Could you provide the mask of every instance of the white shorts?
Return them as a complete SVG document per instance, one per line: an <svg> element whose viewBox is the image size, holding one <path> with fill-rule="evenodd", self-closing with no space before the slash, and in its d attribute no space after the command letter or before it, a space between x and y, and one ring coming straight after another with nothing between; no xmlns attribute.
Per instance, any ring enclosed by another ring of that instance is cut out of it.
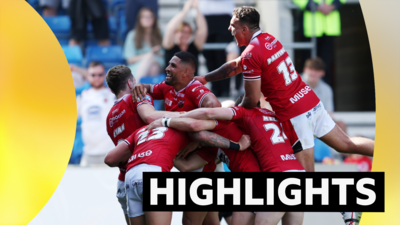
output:
<svg viewBox="0 0 400 225"><path fill-rule="evenodd" d="M144 214L143 209L143 172L162 172L162 167L154 165L149 165L144 163L133 167L126 173L125 178L125 182L126 192L128 200L128 216L132 218L132 217L136 217L140 216Z"/></svg>
<svg viewBox="0 0 400 225"><path fill-rule="evenodd" d="M116 196L118 200L121 205L122 211L123 209L124 214L128 214L127 203L127 199L125 187L125 182L123 181L118 180L117 187L117 194Z"/></svg>
<svg viewBox="0 0 400 225"><path fill-rule="evenodd" d="M325 135L331 131L335 127L335 123L325 109L322 102L319 102L314 108L302 114L290 119L291 125L292 124L295 131L302 146L302 149L306 149L314 147L314 139L315 137L319 138Z"/></svg>

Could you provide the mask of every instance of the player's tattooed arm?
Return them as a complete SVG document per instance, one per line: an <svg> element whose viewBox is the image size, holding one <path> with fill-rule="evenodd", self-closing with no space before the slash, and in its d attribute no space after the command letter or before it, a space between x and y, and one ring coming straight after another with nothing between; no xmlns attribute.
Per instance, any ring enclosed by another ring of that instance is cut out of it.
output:
<svg viewBox="0 0 400 225"><path fill-rule="evenodd" d="M206 131L201 131L199 132L189 133L190 138L194 141L198 141L201 145L205 146L230 149L236 150L240 150L241 151L246 149L251 146L249 145L251 144L249 136L245 136L240 139L239 143L234 142L230 140L212 132Z"/></svg>
<svg viewBox="0 0 400 225"><path fill-rule="evenodd" d="M234 76L242 72L241 63L241 57L238 57L237 59L230 61L224 64L219 68L205 75L205 80L208 82L212 81L216 81L226 79L230 77Z"/></svg>

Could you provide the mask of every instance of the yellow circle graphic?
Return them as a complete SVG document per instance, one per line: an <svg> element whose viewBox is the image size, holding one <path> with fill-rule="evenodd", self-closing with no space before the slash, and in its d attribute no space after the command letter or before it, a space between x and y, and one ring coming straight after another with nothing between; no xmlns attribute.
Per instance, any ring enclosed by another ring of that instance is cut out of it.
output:
<svg viewBox="0 0 400 225"><path fill-rule="evenodd" d="M0 224L26 224L36 216L49 199L57 187L65 171L72 149L76 126L76 104L73 81L66 58L55 36L42 18L26 1L18 0L0 0L0 7L0 167Z"/></svg>

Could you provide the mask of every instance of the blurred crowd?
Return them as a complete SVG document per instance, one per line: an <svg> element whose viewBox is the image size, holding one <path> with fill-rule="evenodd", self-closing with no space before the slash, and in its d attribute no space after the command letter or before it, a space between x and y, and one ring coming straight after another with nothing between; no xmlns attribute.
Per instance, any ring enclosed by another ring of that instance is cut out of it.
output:
<svg viewBox="0 0 400 225"><path fill-rule="evenodd" d="M227 28L230 21L235 4L233 0L194 0L180 1L182 8L168 22L164 30L160 29L158 16L159 4L157 0L27 0L44 18L55 34L63 48L70 66L76 88L78 112L77 134L70 163L84 166L103 162L104 156L114 146L106 132L106 117L116 98L106 86L105 77L108 69L119 64L127 64L138 82L155 84L165 79L165 68L174 54L180 51L191 52L198 60L201 54L205 59L205 65L208 71L215 70L224 63L238 57L245 48L239 48ZM320 4L313 0L292 0L304 13L304 41L316 35L318 48L318 58L312 58L308 55L303 55L304 70L301 77L314 91L321 100L329 113L333 118L334 106L333 92L331 86L333 37L340 35L340 16L337 11L346 0L327 0ZM371 169L371 158L354 155L349 156L335 155L327 145L316 139L315 154L315 161L330 164L337 164L342 162L359 164L359 171L367 171ZM235 100L237 96L244 93L241 74L231 79L211 83L211 90L218 98ZM314 13L321 22L339 23L337 30L326 30L317 23L313 30L309 26L310 13ZM205 48L206 43L224 44L213 48ZM64 20L67 25L66 32L59 30ZM346 132L346 125L340 121L335 122ZM158 110L164 105L159 103Z"/></svg>

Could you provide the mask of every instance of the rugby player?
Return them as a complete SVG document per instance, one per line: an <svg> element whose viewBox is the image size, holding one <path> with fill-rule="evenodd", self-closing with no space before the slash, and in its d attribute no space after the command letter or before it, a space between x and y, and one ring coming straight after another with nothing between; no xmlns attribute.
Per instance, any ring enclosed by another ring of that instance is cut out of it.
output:
<svg viewBox="0 0 400 225"><path fill-rule="evenodd" d="M243 6L235 9L228 29L236 39L238 46L247 46L240 57L224 64L218 69L196 79L204 84L210 81L216 81L234 76L242 72L244 77L245 96L241 105L249 109L255 107L260 97L261 91L267 98L280 122L293 126L300 140L303 151L296 152L296 157L307 171L314 171L314 136L319 138L334 149L342 153L367 155L373 157L374 141L369 139L358 137L349 138L335 123L325 110L322 103L309 86L304 83L295 70L293 62L279 41L270 34L261 32L259 25L260 15L254 7Z"/></svg>
<svg viewBox="0 0 400 225"><path fill-rule="evenodd" d="M148 126L149 128L166 125L181 130L213 130L218 124L213 120L209 120L212 118L222 120L232 120L247 134L249 134L252 141L252 148L260 164L261 172L276 172L305 171L294 155L290 142L283 131L274 113L270 110L258 108L248 109L239 106L231 108L207 108L197 109L181 115L177 118L163 118L169 123L163 123L157 120ZM255 224L259 224L276 225L282 219L283 225L301 225L303 220L303 212L257 212L255 219ZM249 212L233 213L233 224L251 224L254 218L253 213Z"/></svg>
<svg viewBox="0 0 400 225"><path fill-rule="evenodd" d="M151 96L156 100L161 99L165 101L165 111L176 111L180 112L187 111L202 107L220 107L221 105L215 95L207 88L199 82L194 79L194 74L197 67L196 59L193 54L186 52L177 52L171 59L166 70L167 75L165 81L155 85L137 83L132 92L133 100L135 101L142 100L148 91ZM207 213L205 212L184 212L183 217L183 225L201 225ZM212 213L214 222L209 225L219 224L218 216L217 213ZM210 171L214 166L207 163L204 167L203 171ZM198 157L192 154L190 157ZM179 163L177 167L179 170Z"/></svg>
<svg viewBox="0 0 400 225"><path fill-rule="evenodd" d="M173 166L174 158L181 149L188 145L190 140L187 134L188 133L162 127L149 130L144 126L132 133L129 137L122 141L112 150L108 154L105 159L105 163L111 167L115 167L125 163L127 160L126 171L126 179L125 183L128 200L128 214L132 225L143 224L151 225L154 224L171 224L172 212L143 212L143 199L142 172L146 171L159 172L169 172ZM230 148L233 142L220 136L211 142L206 138L203 143L201 138L197 140L203 144L215 147ZM243 135L238 144L238 150L242 150L247 149L250 145L250 139Z"/></svg>

